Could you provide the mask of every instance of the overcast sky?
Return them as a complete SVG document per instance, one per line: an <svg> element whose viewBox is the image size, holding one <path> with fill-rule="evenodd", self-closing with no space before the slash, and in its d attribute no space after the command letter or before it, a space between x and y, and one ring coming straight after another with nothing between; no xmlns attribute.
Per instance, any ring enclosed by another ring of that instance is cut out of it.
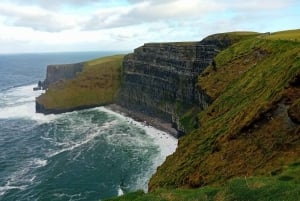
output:
<svg viewBox="0 0 300 201"><path fill-rule="evenodd" d="M198 41L212 33L245 30L263 32L271 32L282 30L300 28L300 0L294 0L1 0L0 5L0 53L41 52L72 51L83 51L130 50L147 42L188 41Z"/></svg>

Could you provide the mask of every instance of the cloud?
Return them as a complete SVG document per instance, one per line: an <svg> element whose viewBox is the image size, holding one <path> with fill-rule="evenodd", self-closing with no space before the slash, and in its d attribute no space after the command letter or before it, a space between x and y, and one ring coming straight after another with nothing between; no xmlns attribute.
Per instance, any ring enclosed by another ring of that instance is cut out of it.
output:
<svg viewBox="0 0 300 201"><path fill-rule="evenodd" d="M80 29L83 31L108 29L120 27L135 26L140 24L144 24L163 21L176 21L180 22L189 21L195 21L198 19L204 19L211 14L217 16L217 13L231 12L237 14L242 13L261 12L265 12L282 9L295 2L295 0L263 0L242 1L234 0L212 0L208 1L200 0L167 0L163 1L157 0L146 0L142 1L132 0L128 0L128 4L121 4L115 7L114 1L88 0L84 1L80 0L52 0L50 4L48 0L30 0L26 1L16 0L20 3L24 3L24 6L8 3L0 3L0 14L4 19L4 23L14 26L29 27L35 30L50 32L56 32L73 29ZM52 10L52 6L61 7L69 5L82 7L94 4L93 8L89 8L79 16L75 9L68 10L64 14L65 10ZM103 6L106 1L107 5Z"/></svg>
<svg viewBox="0 0 300 201"><path fill-rule="evenodd" d="M218 16L218 13L222 14L223 13L230 12L235 14L242 13L258 13L262 12L264 13L273 11L283 9L296 2L295 0L263 0L265 1L257 0L248 1L230 0L212 0L208 1L200 0L169 0L165 1L153 0L147 0L141 1L133 0L129 0L129 5L118 7L99 9L93 13L82 27L83 30L94 30L128 26L154 22L170 20L175 21L179 21L194 20L207 17L209 15L213 15Z"/></svg>
<svg viewBox="0 0 300 201"><path fill-rule="evenodd" d="M239 12L252 11L269 11L273 10L282 9L288 6L297 2L296 0L263 0L265 1L259 0L243 1L235 0L231 0L227 6L226 5L226 1L223 1L223 5L229 9L229 8L233 8L234 10Z"/></svg>
<svg viewBox="0 0 300 201"><path fill-rule="evenodd" d="M94 30L99 29L119 27L123 26L136 25L143 23L147 23L151 22L167 20L180 20L189 19L193 17L198 17L206 14L206 13L218 10L219 8L218 4L214 3L213 1L209 1L205 3L201 3L201 1L188 0L166 1L161 2L153 1L144 1L137 3L135 3L129 6L106 9L100 9L96 11L86 23L83 27L83 29L88 30Z"/></svg>
<svg viewBox="0 0 300 201"><path fill-rule="evenodd" d="M13 0L0 0L0 52L17 52L85 50L103 50L132 49L146 42L177 41L198 41L210 34L235 30L270 31L298 28L300 24L296 21L300 16L297 9L300 5L298 0L253 0L249 1L229 0L143 0L88 0L84 1L80 0Z"/></svg>
<svg viewBox="0 0 300 201"><path fill-rule="evenodd" d="M27 6L30 5L41 7L49 9L56 9L63 6L83 6L92 4L97 3L102 1L96 0L50 0L52 1L46 0L25 0L27 1L21 0L14 0L15 3L19 3L18 4ZM12 2L9 0L1 0L4 2ZM101 0L103 1L105 0Z"/></svg>
<svg viewBox="0 0 300 201"><path fill-rule="evenodd" d="M79 25L82 20L81 18L71 15L57 13L49 11L45 9L33 6L24 6L20 7L9 4L0 4L0 15L3 19L2 21L6 24L11 26L24 27L29 27L35 30L50 32L55 32L75 28Z"/></svg>

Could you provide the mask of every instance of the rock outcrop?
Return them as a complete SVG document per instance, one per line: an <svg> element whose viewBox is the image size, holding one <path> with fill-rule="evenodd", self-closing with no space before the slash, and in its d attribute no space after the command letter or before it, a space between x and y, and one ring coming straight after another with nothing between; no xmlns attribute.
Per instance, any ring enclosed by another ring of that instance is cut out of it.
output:
<svg viewBox="0 0 300 201"><path fill-rule="evenodd" d="M42 85L44 89L47 89L49 85L56 82L60 80L71 79L76 77L77 73L82 71L84 66L84 62L80 62L82 63L66 64L48 65L47 68L46 78Z"/></svg>

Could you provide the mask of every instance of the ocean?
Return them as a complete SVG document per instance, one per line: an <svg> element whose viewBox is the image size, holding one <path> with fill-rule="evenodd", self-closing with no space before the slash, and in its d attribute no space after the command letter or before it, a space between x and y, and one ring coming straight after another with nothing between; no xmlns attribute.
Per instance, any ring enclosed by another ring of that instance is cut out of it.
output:
<svg viewBox="0 0 300 201"><path fill-rule="evenodd" d="M84 52L82 53L55 53L0 55L0 201L7 201L86 201L93 201L120 195L124 193L140 189L147 191L147 184L151 176L159 165L165 160L166 156L174 152L177 145L177 140L166 133L105 108L101 107L55 115L45 115L35 113L35 99L42 91L33 91L33 88L39 80L44 80L46 73L46 66L50 64L71 63L83 61L102 56L111 55L116 52Z"/></svg>

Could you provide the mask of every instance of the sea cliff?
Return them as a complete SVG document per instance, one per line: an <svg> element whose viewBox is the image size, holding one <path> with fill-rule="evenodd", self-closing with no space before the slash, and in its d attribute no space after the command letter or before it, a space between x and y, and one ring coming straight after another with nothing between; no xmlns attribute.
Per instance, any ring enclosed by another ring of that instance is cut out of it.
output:
<svg viewBox="0 0 300 201"><path fill-rule="evenodd" d="M118 72L119 84L114 91L114 98L102 104L116 103L129 111L135 111L150 116L156 117L162 121L170 124L178 130L179 141L177 150L159 167L149 182L149 193L138 192L111 200L223 200L227 201L240 200L298 200L300 192L300 109L300 29L273 33L236 32L212 35L199 42L177 43L148 43L136 49L118 62L123 65ZM56 95L59 88L66 88L66 84L53 88L50 84L45 96L51 91ZM38 98L37 103L46 104ZM86 95L90 95L96 92L90 91ZM73 81L77 80L78 74ZM83 105L82 99L79 104Z"/></svg>
<svg viewBox="0 0 300 201"><path fill-rule="evenodd" d="M142 112L148 115L158 117L167 122L172 123L175 128L181 133L185 133L185 128L180 122L180 115L190 108L195 107L202 109L207 107L210 102L210 97L200 91L196 87L196 82L199 74L211 63L213 58L218 48L214 45L202 45L200 41L194 43L156 43L146 44L134 50L134 53L125 56L123 66L122 85L117 103L122 106L132 110Z"/></svg>
<svg viewBox="0 0 300 201"><path fill-rule="evenodd" d="M48 65L46 78L42 86L47 89L47 93L37 99L36 104L36 111L44 113L58 113L114 103L132 112L139 113L143 116L147 116L158 119L164 124L168 124L178 131L173 133L177 138L195 128L199 127L197 119L197 113L202 110L208 107L211 102L211 98L198 87L196 87L198 76L204 69L212 63L215 55L223 49L238 41L256 33L250 33L244 36L237 34L233 37L227 34L219 34L210 36L199 42L152 43L148 43L134 50L134 52L125 56L122 62L122 69L115 72L115 76L121 78L121 83L114 91L115 96L108 101L101 100L89 102L85 100L93 94L97 93L101 93L100 90L89 91L89 95L77 93L81 90L70 89L76 84L69 84L75 82L79 83L79 78L85 74L87 63L52 65ZM79 88L87 92L90 87L84 87L82 83ZM90 81L99 82L100 78L95 78ZM81 99L75 103L72 103L80 97L87 97ZM96 69L100 72L103 67L100 66ZM60 96L54 95L61 91ZM148 118L143 118L143 120L148 120Z"/></svg>

